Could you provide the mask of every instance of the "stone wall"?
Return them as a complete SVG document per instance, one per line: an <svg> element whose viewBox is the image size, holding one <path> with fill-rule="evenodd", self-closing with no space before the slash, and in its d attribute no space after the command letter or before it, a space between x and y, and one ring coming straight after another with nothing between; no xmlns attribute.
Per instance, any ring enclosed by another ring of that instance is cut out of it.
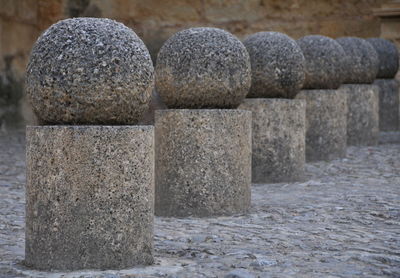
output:
<svg viewBox="0 0 400 278"><path fill-rule="evenodd" d="M308 34L321 34L333 37L348 36L371 37L380 35L380 23L378 18L373 16L373 9L377 8L389 1L383 0L200 0L46 0L1 0L0 17L0 123L11 125L29 123L34 122L34 118L23 95L23 81L25 68L31 47L42 31L58 20L69 17L84 16L113 18L124 23L133 29L146 43L154 59L159 48L168 37L179 30L195 26L213 26L225 29L235 34L240 38L252 33L265 30L282 31L295 39Z"/></svg>

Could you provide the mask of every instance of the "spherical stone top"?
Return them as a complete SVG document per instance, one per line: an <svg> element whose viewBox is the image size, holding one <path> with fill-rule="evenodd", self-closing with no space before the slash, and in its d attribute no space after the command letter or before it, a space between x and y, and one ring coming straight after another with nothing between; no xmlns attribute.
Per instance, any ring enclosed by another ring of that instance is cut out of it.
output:
<svg viewBox="0 0 400 278"><path fill-rule="evenodd" d="M223 30L215 28L190 28L177 33L167 40L158 54L156 65L156 89L162 99L169 108L236 108L242 101L248 93L251 83L251 73L249 56L245 47L238 39L231 34Z"/></svg>
<svg viewBox="0 0 400 278"><path fill-rule="evenodd" d="M154 70L148 50L142 41L131 29L120 23L109 19L85 18L75 18L63 20L53 25L42 34L33 47L29 63L27 68L26 89L35 113L42 122L52 124L136 124L148 108L154 83Z"/></svg>
<svg viewBox="0 0 400 278"><path fill-rule="evenodd" d="M376 78L392 78L396 75L399 68L399 53L397 48L395 44L388 40L380 38L371 38L367 40L375 49L378 55L379 61L379 69Z"/></svg>
<svg viewBox="0 0 400 278"><path fill-rule="evenodd" d="M295 43L297 42L284 34L277 32L260 32L247 37L243 42L248 51L250 56L252 75L252 81L250 91L247 97L260 98L266 97L277 98L294 98L302 87L305 79L305 75L304 71L305 61L301 48Z"/></svg>
<svg viewBox="0 0 400 278"><path fill-rule="evenodd" d="M379 62L377 53L372 45L365 40L360 38L352 37L343 37L336 40L342 47L346 54L346 65L343 69L345 74L345 77L343 83L351 84L364 83L368 84L373 83L376 77L378 70Z"/></svg>
<svg viewBox="0 0 400 278"><path fill-rule="evenodd" d="M337 89L342 83L344 79L343 69L345 66L345 53L342 47L334 39L319 35L311 35L300 38L297 42L303 52L306 61L305 65L305 81L303 87L305 89Z"/></svg>

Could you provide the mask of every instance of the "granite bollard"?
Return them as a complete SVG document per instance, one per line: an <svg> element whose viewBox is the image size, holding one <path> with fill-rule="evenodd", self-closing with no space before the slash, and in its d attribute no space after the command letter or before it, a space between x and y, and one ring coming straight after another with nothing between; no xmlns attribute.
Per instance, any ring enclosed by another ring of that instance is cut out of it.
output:
<svg viewBox="0 0 400 278"><path fill-rule="evenodd" d="M284 34L276 32L259 32L248 37L244 40L244 44L249 52L252 70L252 84L248 97L238 108L251 111L253 115L252 120L252 183L271 183L299 181L304 179L305 159L305 102L298 100L293 100L303 84L305 78L304 69L304 57L300 48L293 39Z"/></svg>
<svg viewBox="0 0 400 278"><path fill-rule="evenodd" d="M153 263L154 176L154 128L150 126L135 126L147 108L154 82L154 70L147 48L132 30L120 23L107 19L85 18L76 18L59 21L43 33L34 46L27 69L27 92L34 111L43 125L27 127L26 239L25 244L25 264L36 269L45 270L118 269Z"/></svg>
<svg viewBox="0 0 400 278"><path fill-rule="evenodd" d="M251 84L250 61L245 46L235 37L226 31L215 28L191 28L177 33L167 40L158 54L156 66L156 89L162 99L170 110L157 110L155 118L156 163L155 214L161 216L183 217L188 216L203 217L207 216L228 215L247 212L250 206L251 184L251 112L234 109L240 104L248 92Z"/></svg>
<svg viewBox="0 0 400 278"><path fill-rule="evenodd" d="M261 183L294 182L303 180L305 172L305 142L306 120L305 116L306 108L306 101L289 99L247 98L239 108L242 109L252 111L253 115L252 134L252 183Z"/></svg>
<svg viewBox="0 0 400 278"><path fill-rule="evenodd" d="M27 164L26 249L25 261L28 266L45 270L110 269L131 267L138 264L144 265L153 263L154 166L154 156L153 127L149 126L33 126L27 128Z"/></svg>
<svg viewBox="0 0 400 278"><path fill-rule="evenodd" d="M247 212L250 205L251 163L251 112L233 109L197 110L189 109L156 110L155 132L156 144L156 190L155 209L156 215L181 217L192 216L228 215Z"/></svg>
<svg viewBox="0 0 400 278"><path fill-rule="evenodd" d="M345 94L339 90L302 90L297 96L298 99L304 99L306 102L306 160L310 162L323 160L328 161L346 156L346 145L347 132L346 125L347 103L347 99Z"/></svg>
<svg viewBox="0 0 400 278"><path fill-rule="evenodd" d="M377 78L373 84L379 87L379 126L381 131L395 131L400 129L400 95L399 80L394 79L399 67L399 53L395 44L388 40L381 38L371 38L366 40L374 47L378 54L379 60L379 68Z"/></svg>
<svg viewBox="0 0 400 278"><path fill-rule="evenodd" d="M346 156L346 136L347 138L346 125L347 101L346 96L338 89L345 77L343 73L345 65L345 53L342 47L334 40L330 38L318 35L312 35L303 37L297 41L303 52L306 62L305 70L306 74L306 79L303 88L297 96L298 99L304 99L306 102L306 161L310 162L322 160L328 161Z"/></svg>
<svg viewBox="0 0 400 278"><path fill-rule="evenodd" d="M378 143L378 122L376 117L379 116L377 101L373 92L376 90L376 86L369 84L374 82L379 69L379 64L378 53L372 45L364 39L352 37L344 37L336 40L344 49L346 56L346 76L340 90L347 96L348 113L347 116L347 145L374 145Z"/></svg>
<svg viewBox="0 0 400 278"><path fill-rule="evenodd" d="M377 86L368 84L343 84L340 89L343 93L347 95L348 110L347 117L347 145L374 145L378 144L379 136L379 89Z"/></svg>
<svg viewBox="0 0 400 278"><path fill-rule="evenodd" d="M382 131L395 131L400 130L400 84L398 80L394 79L376 79L373 84L379 88L379 129Z"/></svg>

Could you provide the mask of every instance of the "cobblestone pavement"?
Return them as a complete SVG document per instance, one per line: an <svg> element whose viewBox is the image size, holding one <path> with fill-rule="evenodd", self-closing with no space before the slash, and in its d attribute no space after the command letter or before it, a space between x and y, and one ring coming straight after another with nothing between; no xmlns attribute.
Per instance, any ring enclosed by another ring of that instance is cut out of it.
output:
<svg viewBox="0 0 400 278"><path fill-rule="evenodd" d="M197 219L155 218L155 252L156 264L150 267L129 269L121 271L88 271L68 273L50 273L33 271L25 268L21 264L24 254L24 186L25 182L24 133L0 134L0 277L103 277L108 278L131 277L321 277L400 277L400 144L387 144L376 147L349 147L347 159L307 164L307 182L284 184L254 185L252 191L252 207L250 215Z"/></svg>

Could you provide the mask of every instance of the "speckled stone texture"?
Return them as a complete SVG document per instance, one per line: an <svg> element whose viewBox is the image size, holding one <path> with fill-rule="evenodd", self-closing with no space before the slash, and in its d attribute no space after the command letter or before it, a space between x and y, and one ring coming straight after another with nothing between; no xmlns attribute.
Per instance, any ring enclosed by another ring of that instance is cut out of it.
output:
<svg viewBox="0 0 400 278"><path fill-rule="evenodd" d="M400 84L398 80L394 79L376 79L373 84L379 87L379 129L382 131L395 131L400 129Z"/></svg>
<svg viewBox="0 0 400 278"><path fill-rule="evenodd" d="M136 265L153 264L154 172L154 128L149 126L32 126L27 128L27 174L26 197L26 238L25 261L26 265L42 270L113 269L127 268Z"/></svg>
<svg viewBox="0 0 400 278"><path fill-rule="evenodd" d="M376 85L362 84L343 84L340 89L342 91L347 95L348 110L347 119L347 145L377 145L379 138L379 89Z"/></svg>
<svg viewBox="0 0 400 278"><path fill-rule="evenodd" d="M374 47L364 39L353 37L343 37L336 40L342 47L346 54L346 64L347 66L343 68L345 75L343 83L350 84L354 84L363 83L368 84L373 83L376 77L378 70L379 66L379 62L378 55Z"/></svg>
<svg viewBox="0 0 400 278"><path fill-rule="evenodd" d="M154 70L148 50L142 41L131 29L120 23L107 19L85 18L74 18L61 21L53 25L42 34L33 47L26 75L26 90L34 111L42 124L136 124L148 108L154 83Z"/></svg>
<svg viewBox="0 0 400 278"><path fill-rule="evenodd" d="M294 98L302 87L305 79L305 75L304 71L305 61L302 51L295 41L288 36L278 32L259 32L246 38L243 42L250 56L252 75L252 82L250 91L247 97L252 98Z"/></svg>
<svg viewBox="0 0 400 278"><path fill-rule="evenodd" d="M190 28L177 33L167 40L158 53L156 68L156 89L162 99L169 108L236 108L248 93L251 83L251 72L249 55L243 44L231 34L223 30L215 28Z"/></svg>
<svg viewBox="0 0 400 278"><path fill-rule="evenodd" d="M399 55L398 50L395 44L388 40L381 38L371 38L366 40L375 48L379 58L379 69L376 77L377 79L384 78L394 78L399 68Z"/></svg>
<svg viewBox="0 0 400 278"><path fill-rule="evenodd" d="M242 110L183 110L156 110L155 124L156 152L156 186L155 211L156 215L180 217L195 216L200 217L222 215L228 215L247 212L250 206L251 184L251 112Z"/></svg>
<svg viewBox="0 0 400 278"><path fill-rule="evenodd" d="M302 89L337 89L342 83L345 77L344 72L346 64L346 56L342 47L334 39L319 35L311 35L300 38L297 42L303 52L305 59L305 81Z"/></svg>
<svg viewBox="0 0 400 278"><path fill-rule="evenodd" d="M306 112L306 104L304 100L290 99L246 99L243 104L238 108L242 109L252 111L252 183L268 183L291 182L300 181L304 179L305 163L305 144L306 122L305 114Z"/></svg>
<svg viewBox="0 0 400 278"><path fill-rule="evenodd" d="M339 158L345 157L347 144L346 143L347 136L346 127L346 122L347 106L346 95L340 90L302 90L297 96L297 98L306 100L306 162L320 161L322 160L327 161Z"/></svg>

